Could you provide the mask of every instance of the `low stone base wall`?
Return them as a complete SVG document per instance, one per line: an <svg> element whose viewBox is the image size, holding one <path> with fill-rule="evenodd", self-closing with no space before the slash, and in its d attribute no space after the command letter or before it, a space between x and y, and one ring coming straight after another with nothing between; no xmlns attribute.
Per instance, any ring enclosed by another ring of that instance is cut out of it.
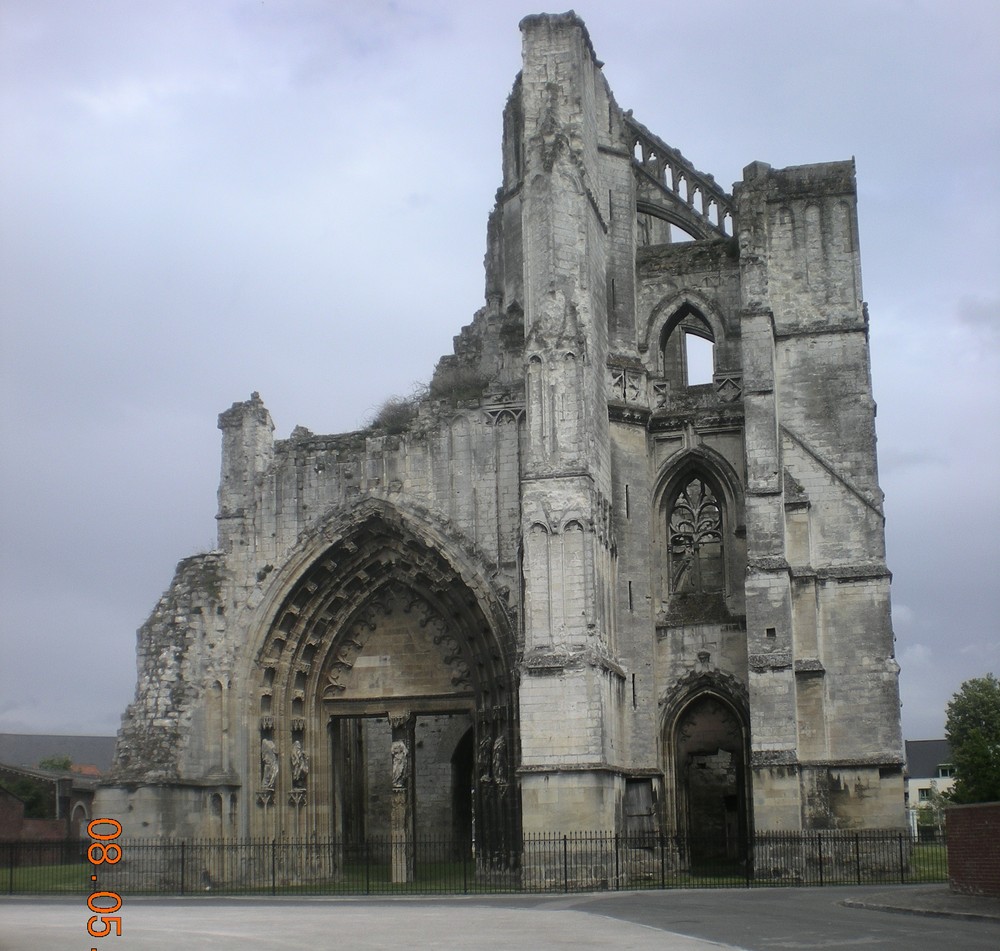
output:
<svg viewBox="0 0 1000 951"><path fill-rule="evenodd" d="M753 861L754 879L759 882L813 883L817 884L881 882L894 879L905 881L909 870L913 842L908 832L892 830L874 832L768 833L759 834L755 839Z"/></svg>

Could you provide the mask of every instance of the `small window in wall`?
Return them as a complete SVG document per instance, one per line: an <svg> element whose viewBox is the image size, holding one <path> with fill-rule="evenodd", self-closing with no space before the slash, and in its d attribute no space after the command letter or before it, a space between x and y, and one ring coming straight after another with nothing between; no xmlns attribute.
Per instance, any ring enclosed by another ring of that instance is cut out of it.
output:
<svg viewBox="0 0 1000 951"><path fill-rule="evenodd" d="M920 788L918 791L918 798L920 802L930 801L931 797L931 790L928 788Z"/></svg>
<svg viewBox="0 0 1000 951"><path fill-rule="evenodd" d="M685 332L684 337L687 371L687 385L692 386L712 383L714 370L714 345L711 340L699 335L689 332Z"/></svg>
<svg viewBox="0 0 1000 951"><path fill-rule="evenodd" d="M955 776L955 769L953 765L949 764L942 764L938 766L937 774L939 778L949 778Z"/></svg>

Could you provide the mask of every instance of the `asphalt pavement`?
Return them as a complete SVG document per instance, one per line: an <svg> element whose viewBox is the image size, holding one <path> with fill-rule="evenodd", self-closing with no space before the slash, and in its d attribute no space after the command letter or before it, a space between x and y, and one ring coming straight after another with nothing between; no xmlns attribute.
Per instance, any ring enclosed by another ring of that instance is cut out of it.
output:
<svg viewBox="0 0 1000 951"><path fill-rule="evenodd" d="M834 948L862 948L866 951L996 951L1000 946L1000 900L956 895L943 885L854 888L720 889L588 893L563 895L426 898L194 898L128 899L120 910L122 935L115 935L116 923L94 922L95 930L111 929L107 937L93 938L86 932L91 913L80 900L0 897L0 951L60 951L91 948L107 951L163 951L181 948L197 951L252 951L408 949L483 951L561 948L655 951L811 951Z"/></svg>

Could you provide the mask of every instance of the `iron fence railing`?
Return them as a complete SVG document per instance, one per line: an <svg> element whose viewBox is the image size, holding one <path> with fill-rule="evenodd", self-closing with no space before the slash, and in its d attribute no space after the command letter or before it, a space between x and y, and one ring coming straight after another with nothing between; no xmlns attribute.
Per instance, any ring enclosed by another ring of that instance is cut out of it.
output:
<svg viewBox="0 0 1000 951"><path fill-rule="evenodd" d="M611 833L526 835L519 847L485 853L471 843L444 839L374 838L354 844L334 839L196 839L180 841L120 838L120 852L86 840L59 842L0 842L0 892L11 894L92 893L99 890L121 896L147 894L328 894L332 895L423 894L471 894L629 889L914 883L947 881L947 860L944 839L911 836L908 832L856 832L761 833L744 843L655 834L632 836Z"/></svg>

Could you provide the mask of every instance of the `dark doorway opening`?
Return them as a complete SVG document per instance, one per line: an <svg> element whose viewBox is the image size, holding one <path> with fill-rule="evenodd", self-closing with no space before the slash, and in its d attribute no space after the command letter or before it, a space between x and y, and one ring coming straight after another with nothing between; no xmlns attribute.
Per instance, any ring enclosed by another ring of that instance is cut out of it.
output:
<svg viewBox="0 0 1000 951"><path fill-rule="evenodd" d="M471 843L473 830L474 745L471 713L416 715L414 727L415 747L412 758L414 832L419 839ZM389 837L392 833L392 730L386 716L344 716L332 719L330 727L333 799L332 834L349 846L360 846L368 839Z"/></svg>
<svg viewBox="0 0 1000 951"><path fill-rule="evenodd" d="M686 832L692 869L718 869L724 866L741 866L747 855L748 827L746 749L746 733L741 717L727 701L714 694L702 694L687 704L676 720L675 745L678 788L679 828Z"/></svg>

